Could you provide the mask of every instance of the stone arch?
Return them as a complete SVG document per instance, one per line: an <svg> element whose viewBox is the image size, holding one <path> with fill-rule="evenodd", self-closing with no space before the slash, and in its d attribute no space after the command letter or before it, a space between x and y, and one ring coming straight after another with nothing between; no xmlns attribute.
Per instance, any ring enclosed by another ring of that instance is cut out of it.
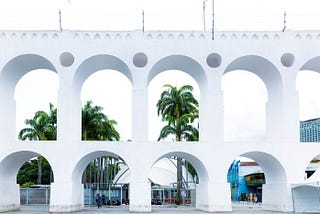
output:
<svg viewBox="0 0 320 214"><path fill-rule="evenodd" d="M122 156L110 151L106 151L100 150L98 151L93 151L80 158L73 169L72 176L72 180L74 184L79 184L77 183L81 182L82 174L87 166L93 159L103 156L120 157L122 158ZM130 168L127 162L125 162L129 169L131 169Z"/></svg>
<svg viewBox="0 0 320 214"><path fill-rule="evenodd" d="M181 55L172 55L165 57L156 62L151 69L148 75L147 84L149 84L153 78L159 74L164 71L171 70L179 70L188 74L195 79L200 89L200 92L203 92L207 84L207 77L205 72L201 65L195 60L187 56Z"/></svg>
<svg viewBox="0 0 320 214"><path fill-rule="evenodd" d="M257 75L265 84L268 91L268 97L269 99L275 96L280 95L281 89L282 91L283 85L282 78L280 73L276 66L271 62L265 58L260 56L254 55L246 55L248 56L243 56L236 59L231 62L226 68L224 72L224 74L236 70L245 70L253 73Z"/></svg>
<svg viewBox="0 0 320 214"><path fill-rule="evenodd" d="M252 151L250 152L246 152L241 154L240 156L249 158L257 162L262 169L265 175L266 180L266 184L270 184L285 183L287 180L287 176L284 168L281 163L275 156L265 152L257 151Z"/></svg>
<svg viewBox="0 0 320 214"><path fill-rule="evenodd" d="M0 181L7 180L8 178L16 178L16 176L21 166L27 161L33 158L37 157L42 156L41 154L37 153L38 152L23 150L25 151L17 151L8 155L1 160L0 165ZM14 183L15 182L17 181L14 179Z"/></svg>
<svg viewBox="0 0 320 214"><path fill-rule="evenodd" d="M6 195L6 197L2 197L0 201L0 212L5 211L15 210L19 209L20 205L20 186L16 182L17 175L19 170L24 163L32 158L42 156L37 152L33 151L21 150L23 151L18 151L8 154L2 159L0 161L0 192L2 195ZM51 165L50 160L47 159ZM55 170L52 168L53 172Z"/></svg>
<svg viewBox="0 0 320 214"><path fill-rule="evenodd" d="M208 184L210 179L209 180L209 175L207 169L205 165L200 158L193 154L183 151L179 151L175 150L175 151L164 152L153 161L152 164L149 169L149 173L151 172L151 168L155 163L163 158L174 156L182 158L188 161L194 167L196 171L198 176L199 182L196 186L196 207L199 209L208 210L209 208L204 206L204 204L208 204L206 206L211 202L209 202L209 198L210 192L215 190L210 189Z"/></svg>
<svg viewBox="0 0 320 214"><path fill-rule="evenodd" d="M128 66L120 59L114 56L105 54L99 54L101 55L96 55L88 58L81 63L77 69L74 75L73 80L73 85L76 90L77 95L80 96L80 94L81 88L85 80L92 74L100 70L110 69L112 70L116 70L122 73L123 74L130 80L131 84L133 84L133 79L132 74Z"/></svg>
<svg viewBox="0 0 320 214"><path fill-rule="evenodd" d="M315 213L319 212L320 203L319 200L319 187L318 183L314 183L310 184L305 184L294 186L292 189L292 193L294 208L294 212L305 213Z"/></svg>
<svg viewBox="0 0 320 214"><path fill-rule="evenodd" d="M320 159L320 154L318 150L316 148L312 153L307 155L307 154L300 158L299 164L296 164L295 169L295 170L300 172L298 176L300 176L297 178L301 181L304 178L306 182L310 183L315 182L313 183L319 182L320 178L320 169L318 168L315 170L313 174L309 177L307 177L305 173L306 173L308 167L314 158L315 159ZM318 162L317 164L319 164Z"/></svg>
<svg viewBox="0 0 320 214"><path fill-rule="evenodd" d="M173 156L180 157L186 160L192 164L192 166L196 169L199 179L199 183L206 182L209 180L209 177L206 166L204 164L199 158L194 155L193 154L182 151L170 151L172 152L167 152L163 154L156 159L152 162L152 166L150 166L150 168L158 161L164 158Z"/></svg>
<svg viewBox="0 0 320 214"><path fill-rule="evenodd" d="M265 179L265 184L262 185L262 203L263 209L270 210L276 210L278 209L284 212L288 212L292 210L292 202L291 187L287 183L287 173L284 166L281 162L276 156L271 153L262 151L253 150L253 151L244 152L239 157L246 157L252 159L257 162L263 171ZM277 195L277 197L274 196Z"/></svg>
<svg viewBox="0 0 320 214"><path fill-rule="evenodd" d="M310 59L306 62L304 63L300 69L301 70L309 70L314 71L320 73L320 56L315 56L317 57L314 57Z"/></svg>
<svg viewBox="0 0 320 214"><path fill-rule="evenodd" d="M57 71L55 67L52 62L49 61L49 60L42 56L34 54L24 54L15 57L8 62L3 68L0 74L0 84L2 87L6 87L6 94L12 96L13 96L15 87L17 83L22 77L24 75L29 72L33 70L40 69L46 69L54 72L57 73Z"/></svg>
<svg viewBox="0 0 320 214"><path fill-rule="evenodd" d="M243 70L248 71L258 76L264 83L267 89L268 95L268 100L266 104L266 136L269 141L273 141L283 135L283 103L282 99L283 95L283 82L282 77L280 72L274 64L268 60L263 57L255 55L247 55L238 58L232 61L225 69L224 74L232 71L239 70Z"/></svg>
<svg viewBox="0 0 320 214"><path fill-rule="evenodd" d="M319 81L320 69L320 55L312 58L308 58L296 73L295 79L293 84L295 84L295 88L298 92L299 100L299 108L298 112L299 114L300 120L307 120L318 117L318 111L314 108L308 108L311 106L318 106L320 104L316 98ZM308 85L303 83L301 80L309 80ZM300 140L304 141L307 139L302 139Z"/></svg>
<svg viewBox="0 0 320 214"><path fill-rule="evenodd" d="M72 193L73 201L74 201L79 205L80 203L80 211L83 207L83 201L84 193L83 186L81 181L83 172L89 163L94 159L103 156L122 157L122 156L110 151L96 150L98 151L92 151L83 156L81 156L81 158L77 160L75 165L73 168L71 176L72 186ZM126 163L129 169L131 169L130 168L127 162Z"/></svg>

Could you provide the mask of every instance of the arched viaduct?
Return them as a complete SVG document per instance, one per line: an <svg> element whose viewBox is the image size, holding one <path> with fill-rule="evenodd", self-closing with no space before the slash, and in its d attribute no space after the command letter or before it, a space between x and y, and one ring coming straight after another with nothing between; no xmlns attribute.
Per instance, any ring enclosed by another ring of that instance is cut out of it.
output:
<svg viewBox="0 0 320 214"><path fill-rule="evenodd" d="M81 175L86 165L94 158L102 155L119 156L125 161L130 170L130 211L151 212L150 184L147 178L153 164L160 158L175 155L187 159L196 169L199 176L196 207L201 210L212 212L231 211L230 187L226 179L230 163L238 156L248 157L258 162L265 173L266 183L263 188L263 209L288 212L294 211L291 185L304 182L304 171L310 160L320 153L320 144L299 143L299 98L296 89L296 78L299 71L304 70L320 71L320 32L291 31L285 32L216 32L216 39L211 41L211 34L204 32L93 32L61 31L13 32L3 31L0 34L0 97L2 101L0 111L0 195L7 195L0 198L0 211L19 209L19 187L16 183L17 172L23 163L33 157L44 156L53 168L54 181L51 185L50 212L69 212L78 211L83 208L83 188L81 182ZM147 88L150 81L160 73L167 70L179 70L187 73L195 79L200 88L200 142L150 142L147 137L148 129ZM103 69L114 69L125 75L132 84L132 142L81 142L81 110L80 93L83 82L92 74ZM225 142L223 126L223 92L221 88L221 81L224 74L237 70L245 70L256 74L264 83L268 92L268 100L266 104L266 140L261 142ZM21 142L15 137L16 106L14 97L15 87L20 78L27 73L36 69L47 69L56 73L59 79L58 100L58 131L57 142Z"/></svg>

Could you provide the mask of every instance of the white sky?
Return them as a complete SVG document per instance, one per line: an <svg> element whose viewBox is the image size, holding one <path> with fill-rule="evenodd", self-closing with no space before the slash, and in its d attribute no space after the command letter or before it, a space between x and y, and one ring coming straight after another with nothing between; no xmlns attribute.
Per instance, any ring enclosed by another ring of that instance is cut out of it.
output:
<svg viewBox="0 0 320 214"><path fill-rule="evenodd" d="M75 0L10 0L2 3L0 10L0 29L27 30L59 30L58 9L62 10L62 28L74 30L142 30L142 9L145 13L145 30L203 30L203 0ZM215 0L215 29L220 30L283 30L283 12L287 11L287 29L320 29L320 0ZM225 136L226 140L264 139L266 90L261 80L249 72L232 72L224 76L223 85L225 97ZM123 141L131 138L131 116L130 83L119 72L108 72L99 72L91 76L83 85L82 100L92 99L94 104L103 106L107 115L118 122L117 128ZM36 110L48 110L48 105L50 101L56 104L56 91L58 87L57 77L51 72L32 72L24 77L19 83L16 90L17 110L17 131L24 127L24 119L32 117ZM156 115L155 104L165 83L170 79L172 85L192 84L196 89L195 94L199 94L199 90L192 78L186 75L174 75L166 71L149 84L149 139L156 140L158 136L161 125ZM298 77L298 86L304 89L299 91L300 95L301 113L301 119L307 119L319 116L320 103L316 99L320 84L319 74L305 72ZM206 29L211 30L212 1L208 0L206 4ZM119 93L115 98L107 91L116 91L123 93L120 97L129 97L126 99L119 99ZM129 87L118 88L112 83L116 80ZM120 111L119 106L128 106ZM315 96L308 96L311 92ZM240 109L245 111L234 111ZM127 103L120 103L124 100Z"/></svg>

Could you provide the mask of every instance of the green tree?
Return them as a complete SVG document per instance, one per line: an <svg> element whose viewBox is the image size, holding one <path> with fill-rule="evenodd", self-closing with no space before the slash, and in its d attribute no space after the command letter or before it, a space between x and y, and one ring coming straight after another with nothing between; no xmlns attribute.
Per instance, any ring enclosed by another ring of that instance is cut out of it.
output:
<svg viewBox="0 0 320 214"><path fill-rule="evenodd" d="M161 116L162 120L167 123L161 130L158 140L164 139L170 136L175 136L175 141L186 141L192 139L196 136L198 136L198 129L192 126L194 121L198 116L198 101L194 98L193 93L193 87L189 85L185 85L179 88L167 84L163 86L167 89L162 92L159 100L157 103L157 110L158 116ZM177 203L181 203L182 173L182 158L177 157Z"/></svg>
<svg viewBox="0 0 320 214"><path fill-rule="evenodd" d="M92 101L87 101L84 106L82 110L82 140L102 140L117 141L120 139L120 135L114 127L117 123L115 120L109 120L107 116L102 112L103 108L99 106L94 106L92 105Z"/></svg>
<svg viewBox="0 0 320 214"><path fill-rule="evenodd" d="M92 105L92 101L87 101L82 109L82 140L107 140L111 141L120 139L120 135L114 127L117 124L115 120L109 120L107 116L102 112L103 108L99 106ZM25 120L25 122L28 127L23 129L19 132L18 138L21 140L57 140L57 109L54 105L50 103L50 108L49 113L42 111L37 111L32 119ZM29 181L40 184L48 184L52 179L52 172L49 163L43 157L39 157L37 160L28 161L22 166L17 178L19 185ZM94 181L96 182L99 180L97 175L102 175L101 171L96 172L99 169L103 170L100 166L102 159L97 159L92 162L92 167L88 167L85 173L88 171L92 172L88 176L83 176L92 178L92 173L96 175ZM38 179L34 179L34 175L38 175ZM37 161L37 166L33 165L35 161ZM91 168L95 168L95 170L91 170ZM96 165L100 165L97 168Z"/></svg>
<svg viewBox="0 0 320 214"><path fill-rule="evenodd" d="M21 140L56 140L57 130L57 109L52 105L54 104L50 103L50 110L49 114L44 111L37 111L32 119L26 119L24 123L30 127L24 128L19 132L18 138Z"/></svg>
<svg viewBox="0 0 320 214"><path fill-rule="evenodd" d="M25 122L29 127L22 129L19 133L18 138L21 140L56 140L57 130L57 110L51 102L49 105L49 114L44 111L37 111L32 119L25 120ZM47 170L47 166L51 167L50 166L46 159L42 157L37 157L37 173L38 177L36 183L41 184L49 184L51 180L50 173L46 173L48 170L51 171L51 168ZM44 169L46 170L44 177L42 173ZM31 170L32 173L35 170ZM31 180L33 176L30 176ZM42 167L43 164L45 168ZM42 180L45 179L45 181Z"/></svg>

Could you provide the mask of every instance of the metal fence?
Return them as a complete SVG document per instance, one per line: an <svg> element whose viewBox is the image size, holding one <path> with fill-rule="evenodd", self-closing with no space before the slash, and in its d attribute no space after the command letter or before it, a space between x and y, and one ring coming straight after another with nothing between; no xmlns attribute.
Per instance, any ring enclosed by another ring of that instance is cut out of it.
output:
<svg viewBox="0 0 320 214"><path fill-rule="evenodd" d="M20 204L27 205L32 205L49 204L50 202L50 188L20 188Z"/></svg>
<svg viewBox="0 0 320 214"><path fill-rule="evenodd" d="M102 204L107 205L114 205L118 203L122 204L124 203L128 203L129 195L129 184L117 184L117 185L101 183L99 184L94 183L90 184L84 184L84 204L87 205L91 205L96 203L96 194L99 193L102 198Z"/></svg>
<svg viewBox="0 0 320 214"><path fill-rule="evenodd" d="M116 185L108 184L84 184L84 205L91 205L96 203L95 198L97 193L104 197L103 203L107 205L117 205L117 200L121 204L129 204L129 185L127 184ZM20 188L20 203L23 205L46 205L50 204L50 187L45 188L41 187L39 188ZM176 188L172 187L166 188L152 188L151 193L151 203L156 205L165 204L174 204L176 199ZM191 205L195 204L196 189L191 189L189 190L183 190L182 193L183 198L182 203L186 205Z"/></svg>
<svg viewBox="0 0 320 214"><path fill-rule="evenodd" d="M175 204L177 199L177 192L176 188L172 188L166 187L168 188L152 188L151 193L151 204L154 205L164 205ZM181 192L182 198L181 203L185 205L195 205L196 201L196 189L192 189L188 190L183 189Z"/></svg>

